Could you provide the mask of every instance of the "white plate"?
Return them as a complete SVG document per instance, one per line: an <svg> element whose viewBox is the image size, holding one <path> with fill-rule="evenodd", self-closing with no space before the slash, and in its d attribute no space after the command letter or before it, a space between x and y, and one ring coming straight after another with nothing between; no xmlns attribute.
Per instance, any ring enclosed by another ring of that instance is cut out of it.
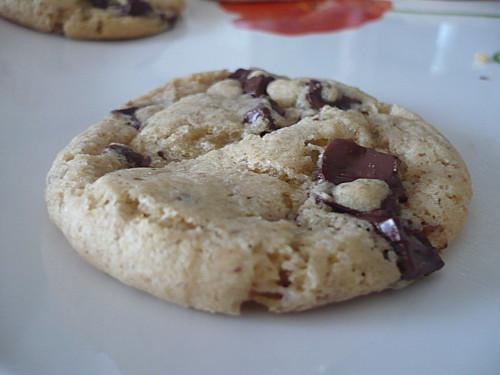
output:
<svg viewBox="0 0 500 375"><path fill-rule="evenodd" d="M387 13L384 19L355 30L292 38L235 29L214 3L192 1L180 25L172 32L141 40L116 43L79 42L37 33L0 20L0 198L0 374L260 374L295 375L406 374L496 375L500 369L500 193L500 64L490 63L480 67L473 65L474 52L492 53L500 49L500 22L496 19ZM475 190L467 227L445 253L446 269L408 289L376 295L306 313L277 316L261 311L249 311L239 318L211 315L184 309L124 286L90 267L75 254L58 230L49 222L43 201L44 177L57 151L74 136L123 102L149 90L168 79L196 71L254 65L285 74L335 78L360 87L383 100L407 106L437 126L458 147L470 169ZM500 13L500 6L490 4L488 9Z"/></svg>

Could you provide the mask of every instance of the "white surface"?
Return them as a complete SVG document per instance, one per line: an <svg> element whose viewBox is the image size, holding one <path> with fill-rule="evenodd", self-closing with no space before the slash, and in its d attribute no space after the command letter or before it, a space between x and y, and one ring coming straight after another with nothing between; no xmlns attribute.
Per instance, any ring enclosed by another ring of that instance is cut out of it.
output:
<svg viewBox="0 0 500 375"><path fill-rule="evenodd" d="M500 63L474 67L473 54L478 51L492 53L500 49L500 23L497 19L421 16L388 13L384 19L355 30L313 36L289 38L233 29L228 19L210 2L192 3L176 31L147 39L118 43L77 42L24 29L0 20L0 108L1 118L0 153L0 374L178 374L377 375L406 374L497 375L500 370L500 192ZM475 192L467 227L444 255L447 265L443 271L406 290L381 294L306 313L278 316L253 310L238 318L212 315L183 309L127 287L96 271L80 259L48 219L43 201L44 178L55 154L74 136L125 101L143 93L170 78L199 70L259 66L281 73L335 78L357 86L382 99L409 107L437 126L459 148L471 171ZM489 76L490 80L479 80L479 75Z"/></svg>

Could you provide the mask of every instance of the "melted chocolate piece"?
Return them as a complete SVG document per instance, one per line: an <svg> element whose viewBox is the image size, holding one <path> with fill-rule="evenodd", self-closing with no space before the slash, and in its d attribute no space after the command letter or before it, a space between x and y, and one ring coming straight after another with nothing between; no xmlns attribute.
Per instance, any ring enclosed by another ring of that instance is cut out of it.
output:
<svg viewBox="0 0 500 375"><path fill-rule="evenodd" d="M286 288L290 286L291 284L291 282L289 278L290 274L290 272L286 270L280 269L279 272L279 280L278 284L281 286Z"/></svg>
<svg viewBox="0 0 500 375"><path fill-rule="evenodd" d="M259 119L257 118L262 118L266 120L270 125L271 127L275 127L273 118L272 117L271 110L265 106L261 104L256 107L250 110L245 114L244 118L244 122L249 123L254 123Z"/></svg>
<svg viewBox="0 0 500 375"><path fill-rule="evenodd" d="M348 139L334 139L326 148L323 154L321 164L321 176L325 179L336 184L353 181L360 178L383 180L388 184L392 191L397 197L399 201L406 201L406 195L398 175L399 160L396 156L360 146Z"/></svg>
<svg viewBox="0 0 500 375"><path fill-rule="evenodd" d="M107 8L111 6L116 9L120 10L123 15L132 16L140 16L144 15L153 11L151 5L147 2L143 0L127 0L127 3L123 5L117 4L110 4L110 0L88 0L93 6L98 8L103 9Z"/></svg>
<svg viewBox="0 0 500 375"><path fill-rule="evenodd" d="M274 80L274 78L270 76L260 75L247 79L242 82L242 87L244 92L250 94L255 97L259 97L265 95L266 95L266 91L268 84Z"/></svg>
<svg viewBox="0 0 500 375"><path fill-rule="evenodd" d="M110 143L105 149L111 150L118 153L123 156L124 156L128 164L132 167L147 167L151 164L151 159L149 156L145 156L133 150L129 147L125 145L114 143Z"/></svg>
<svg viewBox="0 0 500 375"><path fill-rule="evenodd" d="M407 280L411 280L428 275L442 268L444 264L437 251L422 232L412 230L404 226L397 220L390 219L388 222L376 223L377 230L384 236L389 235L398 239L398 241L394 240L390 241L398 257L397 264L402 274L402 279Z"/></svg>
<svg viewBox="0 0 500 375"><path fill-rule="evenodd" d="M271 106L272 109L280 115L280 116L285 117L286 113L284 109L279 106L278 103L273 100L269 98L269 102Z"/></svg>
<svg viewBox="0 0 500 375"><path fill-rule="evenodd" d="M161 13L160 16L161 21L162 21L169 24L169 29L173 28L173 27L176 23L179 17L177 16L179 15L167 15L163 13Z"/></svg>
<svg viewBox="0 0 500 375"><path fill-rule="evenodd" d="M230 79L234 79L238 80L241 84L244 93L250 94L255 97L265 96L267 87L275 78L271 76L261 75L249 78L250 74L255 70L239 69L234 72L227 77Z"/></svg>
<svg viewBox="0 0 500 375"><path fill-rule="evenodd" d="M168 161L168 159L164 152L162 151L158 151L157 154L159 157L167 161Z"/></svg>
<svg viewBox="0 0 500 375"><path fill-rule="evenodd" d="M325 179L336 184L353 181L360 178L378 179L383 180L388 184L391 190L390 195L381 203L381 208L366 212L358 211L328 200L323 200L317 197L336 212L349 214L363 220L370 222L377 232L385 238L391 245L398 257L397 264L404 280L411 280L428 275L445 266L437 251L422 232L410 229L402 223L399 214L399 202L407 198L398 175L399 161L397 157L360 146L350 140L336 139L327 146L322 158L321 176ZM387 258L385 252L383 258Z"/></svg>
<svg viewBox="0 0 500 375"><path fill-rule="evenodd" d="M89 0L90 3L95 7L103 9L108 7L109 5L108 0Z"/></svg>
<svg viewBox="0 0 500 375"><path fill-rule="evenodd" d="M121 109L114 110L110 113L117 115L121 115L127 117L129 121L129 125L135 128L136 129L140 129L141 124L140 122L135 115L136 111L141 108L139 107L133 106L135 107L129 107Z"/></svg>
<svg viewBox="0 0 500 375"><path fill-rule="evenodd" d="M352 108L354 104L361 104L361 101L353 98L349 97L345 95L335 100L331 105L342 110L348 110Z"/></svg>
<svg viewBox="0 0 500 375"><path fill-rule="evenodd" d="M255 123L259 118L263 118L268 125L269 130L272 131L277 130L278 128L275 123L270 109L262 104L259 105L252 109L247 112L244 117L244 122L251 124ZM269 132L264 132L261 136L266 134Z"/></svg>
<svg viewBox="0 0 500 375"><path fill-rule="evenodd" d="M249 75L254 71L240 68L234 72L230 74L227 78L230 79L237 79L235 80L243 81L247 79Z"/></svg>
<svg viewBox="0 0 500 375"><path fill-rule="evenodd" d="M113 110L112 113L115 114L120 114L130 116L134 116L136 111L141 107L136 107L135 105L134 107L130 107L119 109Z"/></svg>
<svg viewBox="0 0 500 375"><path fill-rule="evenodd" d="M312 108L318 110L329 103L323 99L322 94L322 85L319 81L315 80L311 80L308 84L308 93L306 94L306 98L307 100L310 104Z"/></svg>
<svg viewBox="0 0 500 375"><path fill-rule="evenodd" d="M327 105L338 108L342 110L346 110L351 109L354 104L361 104L361 101L344 95L338 99L333 102L327 101L322 97L322 85L320 81L314 80L310 80L308 84L308 92L306 95L306 99L310 104L312 108L318 110Z"/></svg>

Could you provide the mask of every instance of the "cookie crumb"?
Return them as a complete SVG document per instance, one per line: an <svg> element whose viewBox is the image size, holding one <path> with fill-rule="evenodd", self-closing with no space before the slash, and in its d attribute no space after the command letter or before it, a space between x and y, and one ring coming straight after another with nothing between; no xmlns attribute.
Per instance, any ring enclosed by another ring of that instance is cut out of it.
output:
<svg viewBox="0 0 500 375"><path fill-rule="evenodd" d="M483 52L476 52L474 55L474 63L478 65L483 65L489 62L489 55Z"/></svg>

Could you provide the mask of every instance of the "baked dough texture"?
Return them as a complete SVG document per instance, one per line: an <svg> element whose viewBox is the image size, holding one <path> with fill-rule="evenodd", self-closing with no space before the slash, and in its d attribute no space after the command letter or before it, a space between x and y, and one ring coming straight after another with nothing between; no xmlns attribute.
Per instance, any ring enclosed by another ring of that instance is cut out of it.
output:
<svg viewBox="0 0 500 375"><path fill-rule="evenodd" d="M47 177L46 200L50 216L79 254L94 266L125 283L177 304L212 312L238 314L243 303L253 300L274 312L300 311L366 294L408 285L398 266L398 256L389 242L368 222L346 213L335 212L319 198L326 196L354 209L367 211L378 207L388 194L387 184L379 180L362 179L335 185L318 177L318 166L326 146L334 139L349 139L362 146L397 156L401 163L399 176L409 199L400 204L400 216L408 226L423 233L436 249L443 249L463 226L472 192L467 168L454 147L435 129L418 116L399 106L382 103L357 89L332 80L291 79L255 69L249 70L205 72L174 80L126 105L73 139L58 155Z"/></svg>
<svg viewBox="0 0 500 375"><path fill-rule="evenodd" d="M44 32L58 33L70 38L103 40L126 39L148 36L167 30L173 27L184 4L184 0L0 0L0 16L25 26Z"/></svg>

